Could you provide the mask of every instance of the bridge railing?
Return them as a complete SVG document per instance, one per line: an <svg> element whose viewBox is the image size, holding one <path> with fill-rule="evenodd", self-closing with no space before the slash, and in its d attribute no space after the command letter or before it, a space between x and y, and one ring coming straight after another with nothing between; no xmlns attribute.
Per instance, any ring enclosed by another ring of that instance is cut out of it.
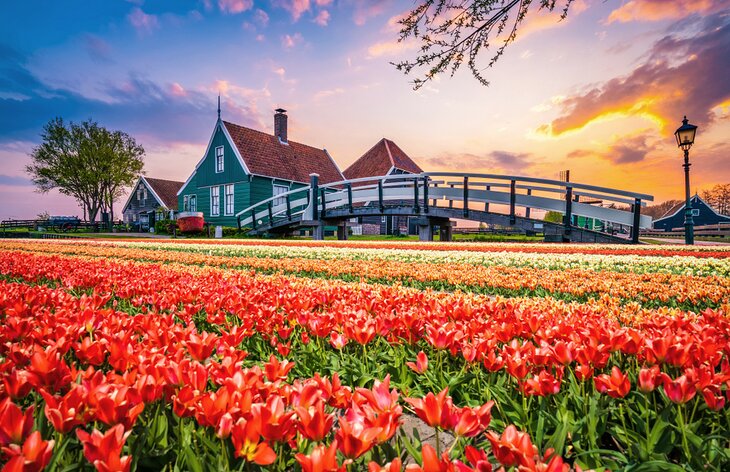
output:
<svg viewBox="0 0 730 472"><path fill-rule="evenodd" d="M654 198L650 195L591 185L530 177L472 173L440 172L427 172L420 174L403 174L367 177L318 185L318 176L313 175L310 185L262 201L238 213L240 227L266 224L270 227L283 220L316 221L327 218L329 212L336 210L340 218L343 211L355 214L355 207L365 204L385 212L387 203L412 204L412 213L427 216L431 208L462 208L462 218L468 219L471 211L490 211L490 205L501 205L507 212L513 224L519 215L529 218L532 209L560 212L564 215L563 223L568 233L573 225L573 216L580 216L632 227L632 239L638 243L638 229L650 227L652 218L641 214L641 207ZM592 204L597 202L630 206L630 211ZM524 209L518 216L517 208ZM276 199L283 203L274 205Z"/></svg>

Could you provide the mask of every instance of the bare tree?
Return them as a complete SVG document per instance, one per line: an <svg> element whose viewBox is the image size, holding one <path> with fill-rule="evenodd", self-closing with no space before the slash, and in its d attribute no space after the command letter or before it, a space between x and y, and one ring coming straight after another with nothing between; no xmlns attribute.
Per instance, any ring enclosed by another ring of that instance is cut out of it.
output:
<svg viewBox="0 0 730 472"><path fill-rule="evenodd" d="M702 192L702 198L719 213L725 215L730 215L730 184L717 184L712 188Z"/></svg>
<svg viewBox="0 0 730 472"><path fill-rule="evenodd" d="M424 68L423 78L416 78L413 83L416 90L443 72L449 71L452 76L465 61L475 78L484 85L489 84L482 72L494 65L509 44L513 42L517 36L519 25L530 15L535 15L538 10L554 11L558 7L561 12L560 21L566 17L573 0L418 0L415 7L400 21L399 42L412 38L420 42L420 48L414 59L393 63L398 70L410 74L416 67L419 71ZM499 44L485 65L478 62L481 52L490 48L495 41Z"/></svg>

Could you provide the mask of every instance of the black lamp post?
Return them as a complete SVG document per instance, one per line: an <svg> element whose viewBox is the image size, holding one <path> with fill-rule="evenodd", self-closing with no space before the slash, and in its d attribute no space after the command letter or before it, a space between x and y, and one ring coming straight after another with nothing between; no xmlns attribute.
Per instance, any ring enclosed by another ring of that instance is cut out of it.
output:
<svg viewBox="0 0 730 472"><path fill-rule="evenodd" d="M694 224L690 197L689 170L690 165L689 160L689 150L694 142L697 126L689 124L685 115L681 127L676 130L675 135L678 145L684 152L684 162L683 166L685 171L685 194L686 198L685 211L685 219L684 223L685 229L685 244L690 245L694 245L694 235L693 228Z"/></svg>

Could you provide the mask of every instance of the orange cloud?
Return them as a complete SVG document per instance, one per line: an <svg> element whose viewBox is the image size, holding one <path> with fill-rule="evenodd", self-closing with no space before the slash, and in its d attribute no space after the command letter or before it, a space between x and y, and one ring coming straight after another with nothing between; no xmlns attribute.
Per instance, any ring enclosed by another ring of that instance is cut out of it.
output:
<svg viewBox="0 0 730 472"><path fill-rule="evenodd" d="M648 21L655 21L671 19L678 19L686 17L696 13L705 15L717 12L726 9L730 6L730 0L631 0L611 12L607 20L608 24L615 22Z"/></svg>
<svg viewBox="0 0 730 472"><path fill-rule="evenodd" d="M681 39L671 36L664 37L653 46L649 59L627 76L614 78L594 88L565 98L560 104L562 114L548 125L541 126L537 131L550 136L559 136L566 133L578 131L591 124L629 116L640 116L654 121L661 132L668 134L668 123L676 124L685 114L696 124L708 124L717 118L713 109L730 98L730 53L730 22L719 24L717 19L708 19L698 26L701 33L694 37ZM684 63L673 64L677 57L689 57Z"/></svg>

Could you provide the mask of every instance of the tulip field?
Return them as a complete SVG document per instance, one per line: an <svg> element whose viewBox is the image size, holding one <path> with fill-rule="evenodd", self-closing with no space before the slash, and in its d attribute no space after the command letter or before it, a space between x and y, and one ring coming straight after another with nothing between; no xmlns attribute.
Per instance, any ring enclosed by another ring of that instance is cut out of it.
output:
<svg viewBox="0 0 730 472"><path fill-rule="evenodd" d="M132 240L0 240L0 466L3 471L159 471L405 471L418 472L618 470L631 471L730 470L730 246L644 246L375 242Z"/></svg>

